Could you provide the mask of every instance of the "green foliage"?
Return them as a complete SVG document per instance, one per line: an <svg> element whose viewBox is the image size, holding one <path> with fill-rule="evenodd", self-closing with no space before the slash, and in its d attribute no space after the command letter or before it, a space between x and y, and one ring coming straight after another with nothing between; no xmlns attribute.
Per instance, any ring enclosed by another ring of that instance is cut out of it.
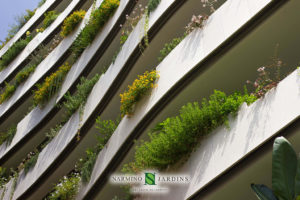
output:
<svg viewBox="0 0 300 200"><path fill-rule="evenodd" d="M215 91L209 98L209 100L203 99L200 106L198 102L190 103L182 107L178 116L168 118L161 123L157 124L155 128L149 133L150 141L142 141L141 144L136 147L134 162L124 166L123 171L138 172L144 169L156 169L161 170L165 169L170 165L175 164L186 156L189 155L199 142L202 136L206 135L219 126L228 123L228 115L232 114L235 115L243 101L249 104L257 100L254 96L246 94L235 93L228 96L223 92L219 91Z"/></svg>
<svg viewBox="0 0 300 200"><path fill-rule="evenodd" d="M272 159L272 186L273 190L269 189L266 185L251 184L251 187L257 196L261 200L298 200L300 197L300 178L299 180L300 174L300 159L297 158L297 155L290 143L283 137L279 137L274 140Z"/></svg>
<svg viewBox="0 0 300 200"><path fill-rule="evenodd" d="M48 200L71 200L75 199L76 195L78 191L79 181L80 183L80 178L78 174L73 174L68 177L65 176L63 179L61 179L59 183L54 187L54 191L49 194L46 198Z"/></svg>
<svg viewBox="0 0 300 200"><path fill-rule="evenodd" d="M120 94L121 100L121 108L120 108L122 116L129 115L133 113L133 110L135 105L150 89L154 87L154 83L159 77L159 76L156 70L152 70L151 72L146 71L143 75L139 75L137 80L135 80L131 86L128 86L128 90L127 90L122 94Z"/></svg>
<svg viewBox="0 0 300 200"><path fill-rule="evenodd" d="M36 152L32 153L30 153L27 160L26 161L24 165L24 171L26 175L30 169L35 165L38 159L39 153L37 150Z"/></svg>
<svg viewBox="0 0 300 200"><path fill-rule="evenodd" d="M79 35L75 40L71 48L71 50L75 58L79 57L86 47L91 44L94 39L101 28L102 28L112 15L119 5L120 1L118 0L104 0L98 9L94 10L91 15L90 19L88 23L85 27L79 34Z"/></svg>
<svg viewBox="0 0 300 200"><path fill-rule="evenodd" d="M46 17L44 18L42 27L40 28L38 32L42 32L54 22L59 15L54 9L53 11L49 11L43 15Z"/></svg>
<svg viewBox="0 0 300 200"><path fill-rule="evenodd" d="M156 9L158 5L159 5L161 0L149 0L147 7L148 7L148 14L149 14Z"/></svg>
<svg viewBox="0 0 300 200"><path fill-rule="evenodd" d="M15 79L15 83L17 86L24 82L29 76L36 68L37 65L29 65L24 68L16 75L14 81Z"/></svg>
<svg viewBox="0 0 300 200"><path fill-rule="evenodd" d="M61 33L61 36L65 37L69 35L82 20L84 17L86 13L86 11L82 10L78 11L73 12L69 17L68 17L64 20Z"/></svg>
<svg viewBox="0 0 300 200"><path fill-rule="evenodd" d="M12 141L15 135L17 130L17 127L18 126L14 125L12 126L4 133L0 133L0 145L1 145L6 142L7 145L9 145Z"/></svg>
<svg viewBox="0 0 300 200"><path fill-rule="evenodd" d="M2 57L2 59L0 61L0 71L7 67L10 63L10 62L14 60L18 55L27 45L31 40L32 38L33 37L29 35L24 39L22 39L12 45Z"/></svg>
<svg viewBox="0 0 300 200"><path fill-rule="evenodd" d="M98 136L97 137L98 142L97 147L97 152L100 152L104 147L108 141L111 136L114 132L118 125L120 121L118 118L115 122L111 120L101 120L101 119L99 116L96 120L96 128L98 131L100 135Z"/></svg>
<svg viewBox="0 0 300 200"><path fill-rule="evenodd" d="M169 43L165 44L164 48L161 50L160 51L160 57L158 59L159 63L160 62L175 48L185 37L184 35L183 37L175 38Z"/></svg>
<svg viewBox="0 0 300 200"><path fill-rule="evenodd" d="M33 102L34 100L34 105L42 105L46 102L59 90L64 79L71 67L68 63L63 64L65 65L60 66L58 70L50 75L51 76L46 77L44 82L42 84L38 84L37 87L38 88L34 93Z"/></svg>
<svg viewBox="0 0 300 200"><path fill-rule="evenodd" d="M78 165L79 170L81 175L81 178L83 182L88 182L90 179L93 168L98 154L104 147L105 145L108 141L111 136L114 132L118 125L119 121L120 120L116 120L116 122L115 122L111 120L101 120L99 116L96 120L96 128L97 128L100 135L98 136L97 137L98 143L96 147L92 149L87 149L86 152L86 158L84 159L80 159Z"/></svg>
<svg viewBox="0 0 300 200"><path fill-rule="evenodd" d="M6 168L0 166L0 188L3 188L8 181L9 179L9 174L7 169L6 171Z"/></svg>
<svg viewBox="0 0 300 200"><path fill-rule="evenodd" d="M0 96L0 104L1 104L5 101L12 96L16 89L16 86L15 85L11 85L8 83L4 83L6 84L5 89L1 95Z"/></svg>
<svg viewBox="0 0 300 200"><path fill-rule="evenodd" d="M81 178L84 183L88 182L90 179L93 168L97 157L97 153L92 149L87 149L86 152L86 157L83 161L83 159L80 159L79 163Z"/></svg>
<svg viewBox="0 0 300 200"><path fill-rule="evenodd" d="M84 105L86 101L88 96L93 88L93 87L100 77L97 73L93 78L89 80L83 77L82 76L80 84L77 85L77 89L76 93L72 95L68 92L65 96L66 101L64 102L64 106L66 109L66 119L70 119L69 118L79 107Z"/></svg>

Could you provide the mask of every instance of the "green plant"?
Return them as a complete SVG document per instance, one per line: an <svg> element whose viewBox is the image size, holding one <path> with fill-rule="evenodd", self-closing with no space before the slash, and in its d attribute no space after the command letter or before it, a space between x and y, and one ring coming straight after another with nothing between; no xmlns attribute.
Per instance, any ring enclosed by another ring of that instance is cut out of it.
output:
<svg viewBox="0 0 300 200"><path fill-rule="evenodd" d="M101 120L100 115L96 120L96 128L98 131L100 135L98 136L97 137L98 142L97 147L97 152L100 152L104 147L108 141L111 136L114 132L118 125L120 121L118 118L116 121L108 120Z"/></svg>
<svg viewBox="0 0 300 200"><path fill-rule="evenodd" d="M94 10L91 15L90 19L88 23L85 27L79 34L72 45L71 50L75 58L79 57L86 47L92 43L98 32L105 24L109 19L119 5L120 1L121 0L104 0L98 9Z"/></svg>
<svg viewBox="0 0 300 200"><path fill-rule="evenodd" d="M2 59L0 61L0 71L7 67L10 63L10 62L14 60L17 55L24 49L31 40L32 38L33 37L29 35L24 39L22 39L13 44L2 57Z"/></svg>
<svg viewBox="0 0 300 200"><path fill-rule="evenodd" d="M42 32L52 24L56 19L59 15L54 9L53 11L49 11L43 15L46 17L44 18L42 27L41 28L36 30L38 32Z"/></svg>
<svg viewBox="0 0 300 200"><path fill-rule="evenodd" d="M46 198L48 200L71 200L75 199L76 195L78 191L78 187L80 180L80 178L78 174L76 173L74 173L69 176L67 177L68 176L63 177L58 184L54 187L54 191L49 194Z"/></svg>
<svg viewBox="0 0 300 200"><path fill-rule="evenodd" d="M86 101L88 96L93 88L93 87L99 79L100 77L97 73L94 77L89 80L83 77L81 78L80 82L81 83L77 85L77 89L76 93L71 95L69 92L65 95L66 102L65 100L64 105L64 106L66 109L66 119L70 119L68 118L80 107L84 105Z"/></svg>
<svg viewBox="0 0 300 200"><path fill-rule="evenodd" d="M149 14L156 9L158 5L159 5L161 0L149 0L147 7L148 9L148 14Z"/></svg>
<svg viewBox="0 0 300 200"><path fill-rule="evenodd" d="M6 142L7 145L9 145L12 141L15 135L17 130L17 126L16 125L12 125L5 133L1 133L0 136L0 145L1 145Z"/></svg>
<svg viewBox="0 0 300 200"><path fill-rule="evenodd" d="M101 120L99 116L96 120L96 130L97 128L100 135L96 137L98 142L96 147L92 149L87 149L86 152L86 158L84 159L80 159L78 163L78 167L80 172L82 181L87 183L90 179L93 168L98 154L104 147L105 145L108 141L112 134L113 134L119 123L119 122L118 118L115 122L111 120Z"/></svg>
<svg viewBox="0 0 300 200"><path fill-rule="evenodd" d="M52 73L50 76L46 77L44 82L40 85L39 83L37 86L38 89L34 92L34 98L33 96L34 105L41 105L43 104L51 98L59 89L64 79L71 67L68 63L66 63L60 67L59 68L56 72Z"/></svg>
<svg viewBox="0 0 300 200"><path fill-rule="evenodd" d="M35 165L38 159L39 153L40 152L36 151L34 152L30 152L27 157L27 159L24 164L24 171L26 175L30 169Z"/></svg>
<svg viewBox="0 0 300 200"><path fill-rule="evenodd" d="M6 171L6 168L0 166L0 188L3 188L8 181L9 179L9 174L7 169Z"/></svg>
<svg viewBox="0 0 300 200"><path fill-rule="evenodd" d="M279 137L274 140L272 159L272 190L265 185L255 184L251 184L251 187L256 194L259 200L300 200L300 160L297 155L292 146L284 137Z"/></svg>
<svg viewBox="0 0 300 200"><path fill-rule="evenodd" d="M86 152L86 158L84 159L80 159L79 162L80 172L82 181L85 183L89 181L91 176L92 171L97 157L97 153L92 149L87 149Z"/></svg>
<svg viewBox="0 0 300 200"><path fill-rule="evenodd" d="M152 88L154 87L154 83L159 76L156 70L154 70L150 72L146 71L143 75L139 75L137 80L135 80L131 86L128 86L128 90L127 90L122 94L120 94L121 100L121 112L122 116L132 114L134 106L142 97L144 95Z"/></svg>
<svg viewBox="0 0 300 200"><path fill-rule="evenodd" d="M6 84L5 89L1 95L0 96L0 104L1 104L6 100L12 96L16 89L15 85L11 85L8 83L4 83Z"/></svg>
<svg viewBox="0 0 300 200"><path fill-rule="evenodd" d="M79 10L74 12L68 17L64 20L61 33L61 36L65 37L69 35L82 20L84 17L86 13L86 11L84 10Z"/></svg>
<svg viewBox="0 0 300 200"><path fill-rule="evenodd" d="M165 44L163 49L161 50L160 51L160 58L159 56L158 61L161 62L174 48L185 38L185 34L183 37L174 38L170 43Z"/></svg>
<svg viewBox="0 0 300 200"><path fill-rule="evenodd" d="M35 69L37 65L29 65L27 66L20 71L15 77L15 79L14 77L15 83L17 86L24 82Z"/></svg>
<svg viewBox="0 0 300 200"><path fill-rule="evenodd" d="M182 160L185 156L189 155L199 142L202 136L206 135L219 126L225 123L228 127L228 115L235 115L243 102L250 104L256 100L256 97L252 95L248 95L245 89L245 94L235 93L228 96L223 92L219 91L215 91L209 98L209 100L203 99L200 106L197 102L189 103L181 108L179 116L168 118L161 123L157 124L153 130L149 134L150 141L142 141L140 145L137 146L134 158L134 162L125 165L123 171L138 172L145 169L155 169L162 170Z"/></svg>

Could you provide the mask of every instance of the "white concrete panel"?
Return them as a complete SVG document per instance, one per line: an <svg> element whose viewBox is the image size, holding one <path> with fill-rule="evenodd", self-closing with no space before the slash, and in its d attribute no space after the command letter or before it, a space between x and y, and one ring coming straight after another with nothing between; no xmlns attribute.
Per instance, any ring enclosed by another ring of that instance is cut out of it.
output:
<svg viewBox="0 0 300 200"><path fill-rule="evenodd" d="M299 103L300 97L300 90L299 86L300 82L299 72L296 70L281 82L278 86L267 93L266 96L249 106L245 104L241 107L236 118L230 118L230 129L228 129L224 126L220 127L207 136L201 143L200 147L192 155L180 171L191 174L192 180L185 198L187 198L213 180L259 146L265 142L275 134L298 118L300 114L300 107Z"/></svg>

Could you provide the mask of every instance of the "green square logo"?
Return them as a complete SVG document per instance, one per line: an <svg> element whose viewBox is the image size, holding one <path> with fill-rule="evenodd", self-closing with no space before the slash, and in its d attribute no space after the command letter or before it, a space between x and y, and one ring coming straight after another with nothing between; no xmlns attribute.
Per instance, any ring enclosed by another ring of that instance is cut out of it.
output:
<svg viewBox="0 0 300 200"><path fill-rule="evenodd" d="M155 182L155 173L145 173L145 185L156 185Z"/></svg>

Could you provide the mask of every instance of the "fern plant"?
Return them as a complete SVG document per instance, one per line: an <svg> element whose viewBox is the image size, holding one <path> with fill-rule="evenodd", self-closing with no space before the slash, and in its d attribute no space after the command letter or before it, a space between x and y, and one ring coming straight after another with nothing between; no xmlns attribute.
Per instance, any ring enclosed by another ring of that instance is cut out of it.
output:
<svg viewBox="0 0 300 200"><path fill-rule="evenodd" d="M195 148L202 136L209 134L212 130L221 125L228 123L228 115L232 114L235 115L242 103L245 102L249 104L255 101L257 97L250 95L237 93L227 96L224 92L216 91L210 96L209 100L203 99L199 106L199 102L189 103L181 108L179 116L168 118L161 123L157 124L153 130L149 134L150 141L142 141L140 145L137 146L134 158L134 162L125 165L124 170L132 172L138 172L144 169L155 169L162 170L167 168L167 167L177 163L190 153Z"/></svg>

